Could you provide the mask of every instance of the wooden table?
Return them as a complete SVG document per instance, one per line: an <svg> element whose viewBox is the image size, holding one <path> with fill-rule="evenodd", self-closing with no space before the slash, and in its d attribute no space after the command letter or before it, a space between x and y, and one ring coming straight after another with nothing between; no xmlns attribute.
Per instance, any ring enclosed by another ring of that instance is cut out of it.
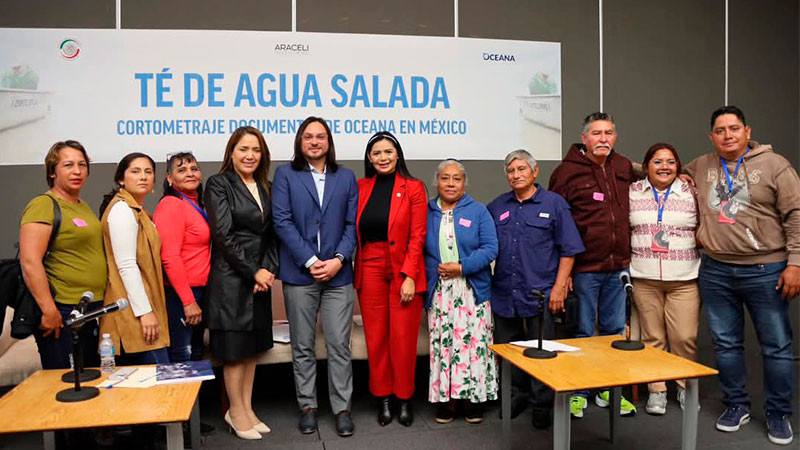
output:
<svg viewBox="0 0 800 450"><path fill-rule="evenodd" d="M60 381L65 369L54 370L39 370L9 392L0 398L0 434L7 433L43 431L45 450L55 449L54 430L145 424L165 424L167 429L167 450L180 450L184 449L182 422L191 419L192 449L199 449L199 413L198 398L201 382L153 386L149 388L122 388L100 389L100 395L89 400L72 403L61 403L56 400L56 393L73 385ZM108 377L105 373L101 378L81 384L94 387Z"/></svg>
<svg viewBox="0 0 800 450"><path fill-rule="evenodd" d="M511 420L511 363L545 384L555 391L554 421L554 450L570 449L570 396L575 391L599 388L611 388L610 411L610 435L613 443L619 415L621 386L658 381L686 379L686 396L682 432L682 450L692 450L696 448L698 406L698 377L717 375L716 370L649 346L639 351L622 351L611 348L611 342L623 338L620 336L598 336L586 338L559 340L565 344L580 348L580 351L559 353L555 359L531 359L522 355L524 348L508 344L498 344L490 347L502 360L502 428L506 447L510 447Z"/></svg>

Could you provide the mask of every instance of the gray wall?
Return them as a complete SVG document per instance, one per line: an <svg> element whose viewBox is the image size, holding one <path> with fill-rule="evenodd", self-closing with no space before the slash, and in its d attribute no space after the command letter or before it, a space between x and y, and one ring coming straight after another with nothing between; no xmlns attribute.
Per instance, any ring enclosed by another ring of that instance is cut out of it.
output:
<svg viewBox="0 0 800 450"><path fill-rule="evenodd" d="M601 12L598 0L460 0L458 11L458 36L483 38L557 41L562 43L564 150L579 139L580 121L586 114L599 109L602 96L605 110L616 116L619 132L618 150L638 162L651 143L664 140L675 144L686 162L711 149L707 137L709 112L725 102L725 0L673 0L669 2L633 0L604 0ZM745 110L755 139L771 144L797 166L800 156L800 32L800 8L797 0L729 0L728 100ZM445 36L455 34L453 0L297 0L297 31ZM292 30L291 0L123 0L122 28ZM116 21L115 0L25 1L0 0L0 27L114 28ZM0 224L0 256L10 255L17 239L19 218L26 201L46 188L41 166L0 166L0 185L5 196ZM467 161L472 195L485 203L507 188L499 161ZM96 208L104 191L111 187L113 165L95 165L83 196ZM411 172L429 181L436 162L410 161ZM708 335L703 324L700 337L701 361L711 363ZM540 182L545 185L557 162L541 163ZM602 49L603 84L600 80L601 52L599 13L603 16ZM216 172L219 162L202 163L206 175ZM345 161L345 165L363 174L360 161ZM159 195L153 195L146 205L151 212ZM798 318L798 301L793 304L793 318ZM159 177L163 176L163 164L159 164ZM750 329L749 343L756 342ZM80 140L82 136L63 136Z"/></svg>

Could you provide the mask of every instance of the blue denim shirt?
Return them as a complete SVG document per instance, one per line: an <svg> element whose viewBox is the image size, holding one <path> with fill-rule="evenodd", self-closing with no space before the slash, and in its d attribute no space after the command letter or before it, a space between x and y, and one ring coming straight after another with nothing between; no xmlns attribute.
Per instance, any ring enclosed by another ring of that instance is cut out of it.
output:
<svg viewBox="0 0 800 450"><path fill-rule="evenodd" d="M538 304L530 294L532 289L541 290L548 296L556 279L560 258L577 255L585 250L567 202L559 195L544 189L536 183L537 191L531 199L519 202L512 191L501 195L487 206L496 226L499 244L499 251L492 280L492 310L501 317L531 317L537 315Z"/></svg>

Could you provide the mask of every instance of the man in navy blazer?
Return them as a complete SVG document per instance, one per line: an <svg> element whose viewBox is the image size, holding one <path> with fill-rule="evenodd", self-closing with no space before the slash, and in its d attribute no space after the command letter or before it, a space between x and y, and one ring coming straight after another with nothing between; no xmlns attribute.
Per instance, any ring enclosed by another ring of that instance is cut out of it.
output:
<svg viewBox="0 0 800 450"><path fill-rule="evenodd" d="M315 346L317 315L319 310L327 347L329 397L332 409L336 414L336 431L341 436L351 436L354 431L350 410L352 391L352 374L350 340L354 299L352 258L357 243L356 226L358 191L354 172L336 164L333 140L329 127L321 117L309 117L300 126L295 138L293 162L278 167L274 175L272 194L274 228L281 241L279 277L282 281L287 314L290 328L296 394L301 412L299 428L302 433L311 433L317 430L316 362Z"/></svg>

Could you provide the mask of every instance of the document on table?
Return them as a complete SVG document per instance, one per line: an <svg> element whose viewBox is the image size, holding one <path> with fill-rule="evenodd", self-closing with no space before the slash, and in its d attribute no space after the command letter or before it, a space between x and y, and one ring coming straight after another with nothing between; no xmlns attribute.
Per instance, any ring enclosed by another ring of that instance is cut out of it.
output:
<svg viewBox="0 0 800 450"><path fill-rule="evenodd" d="M571 352L581 350L577 347L571 346L554 341L542 340L542 349L550 351L563 352ZM510 343L513 345L529 348L538 348L538 339L534 340L522 341L515 341Z"/></svg>
<svg viewBox="0 0 800 450"><path fill-rule="evenodd" d="M113 380L110 378L97 385L98 388L148 388L156 385L157 379L157 367L139 367L136 371L126 378Z"/></svg>

